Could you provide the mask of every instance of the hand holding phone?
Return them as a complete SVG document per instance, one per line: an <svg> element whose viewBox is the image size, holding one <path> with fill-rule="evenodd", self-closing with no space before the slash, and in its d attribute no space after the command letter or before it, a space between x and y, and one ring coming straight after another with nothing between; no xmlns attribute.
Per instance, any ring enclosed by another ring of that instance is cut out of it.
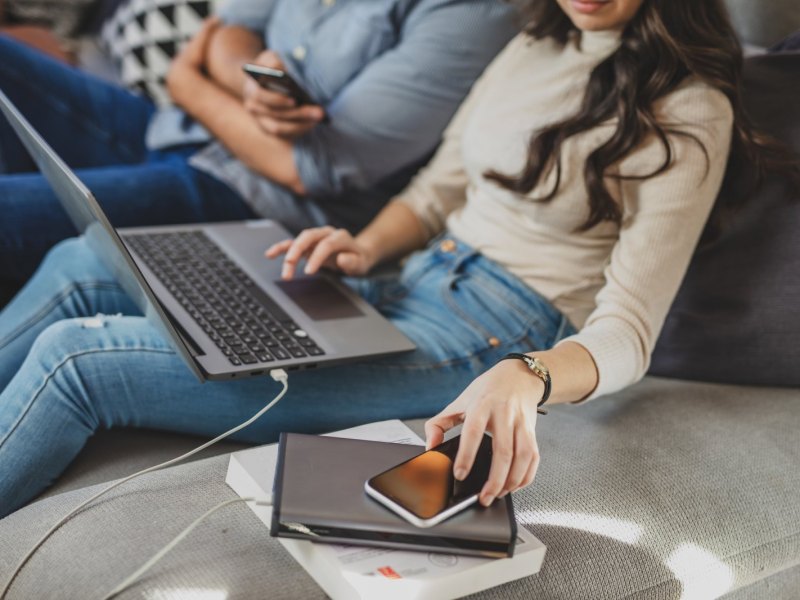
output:
<svg viewBox="0 0 800 600"><path fill-rule="evenodd" d="M257 58L259 64L245 64L242 68L248 79L243 91L245 108L250 112L264 131L277 136L292 139L305 134L321 122L327 122L327 114L312 98L285 70L279 57L273 51L264 51Z"/></svg>
<svg viewBox="0 0 800 600"><path fill-rule="evenodd" d="M365 484L366 493L385 506L418 527L430 527L439 523L476 503L480 492L489 475L492 458L492 438L484 434L474 464L467 477L462 481L455 480L453 473L453 466L458 450L460 435L442 444L369 479Z"/></svg>
<svg viewBox="0 0 800 600"><path fill-rule="evenodd" d="M248 63L242 66L245 73L251 77L264 89L278 93L288 97L294 100L297 106L308 105L314 105L315 103L308 93L285 71L281 69L262 66Z"/></svg>

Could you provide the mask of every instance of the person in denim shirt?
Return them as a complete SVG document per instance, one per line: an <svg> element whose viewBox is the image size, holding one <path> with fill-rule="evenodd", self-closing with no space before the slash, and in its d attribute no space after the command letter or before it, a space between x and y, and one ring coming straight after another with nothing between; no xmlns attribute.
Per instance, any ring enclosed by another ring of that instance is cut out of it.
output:
<svg viewBox="0 0 800 600"><path fill-rule="evenodd" d="M432 153L447 122L484 67L516 32L512 9L498 0L231 0L218 17L209 20L175 60L167 81L175 106L164 107L58 63L7 38L0 37L0 87L97 196L116 226L212 221L267 217L279 220L292 230L329 223L355 231L364 226ZM28 278L51 245L75 233L54 195L4 119L0 119L0 277L17 284ZM319 104L294 108L286 98L262 91L241 72L245 62L285 68Z"/></svg>

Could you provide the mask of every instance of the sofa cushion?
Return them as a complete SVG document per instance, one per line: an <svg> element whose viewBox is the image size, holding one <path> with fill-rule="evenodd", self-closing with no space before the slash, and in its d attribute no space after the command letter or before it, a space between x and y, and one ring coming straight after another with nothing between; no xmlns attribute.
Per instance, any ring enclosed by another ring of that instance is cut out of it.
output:
<svg viewBox="0 0 800 600"><path fill-rule="evenodd" d="M800 11L796 0L725 0L733 22L741 39L746 44L763 47L770 47L780 39L794 31L800 29Z"/></svg>
<svg viewBox="0 0 800 600"><path fill-rule="evenodd" d="M751 384L800 386L800 242L800 191L792 189L787 181L773 177L736 212L724 219L719 236L710 227L701 241L666 320L652 358L650 373L686 379ZM784 141L800 154L800 51L749 58L746 62L744 99L748 112L758 127ZM748 165L731 165L710 222L728 213L730 203L753 177Z"/></svg>
<svg viewBox="0 0 800 600"><path fill-rule="evenodd" d="M164 83L172 59L199 30L203 19L210 15L214 4L213 0L127 0L121 3L102 26L100 37L109 54L119 67L119 79L124 86L150 98L160 105L170 104L169 96Z"/></svg>
<svg viewBox="0 0 800 600"><path fill-rule="evenodd" d="M651 377L623 392L580 407L554 407L538 426L543 461L535 485L515 495L518 519L549 547L541 573L477 595L483 599L639 598L644 599L710 598L741 589L733 597L741 600L760 597L753 594L769 588L771 600L794 599L800 548L800 469L800 448L796 433L800 428L800 390L762 389L674 381ZM39 552L17 580L8 599L101 597L205 510L236 495L224 485L227 457L215 457L150 475L126 485L69 521ZM245 506L234 505L214 515L121 598L199 597L220 598L321 599L326 597ZM0 521L0 573L6 574L43 531L96 488L87 488L44 499ZM778 574L781 586L749 586Z"/></svg>

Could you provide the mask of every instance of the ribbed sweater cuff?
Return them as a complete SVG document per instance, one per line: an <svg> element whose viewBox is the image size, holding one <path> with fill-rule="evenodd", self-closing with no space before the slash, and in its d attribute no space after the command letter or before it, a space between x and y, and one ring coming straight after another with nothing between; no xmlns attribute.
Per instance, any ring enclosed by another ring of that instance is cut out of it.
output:
<svg viewBox="0 0 800 600"><path fill-rule="evenodd" d="M566 342L573 342L581 345L589 352L595 363L598 374L598 384L589 396L580 401L582 403L619 390L637 381L643 376L646 366L642 362L642 351L637 349L639 342L627 332L628 327L618 327L613 319L604 319L588 326L576 334L560 341L559 345Z"/></svg>

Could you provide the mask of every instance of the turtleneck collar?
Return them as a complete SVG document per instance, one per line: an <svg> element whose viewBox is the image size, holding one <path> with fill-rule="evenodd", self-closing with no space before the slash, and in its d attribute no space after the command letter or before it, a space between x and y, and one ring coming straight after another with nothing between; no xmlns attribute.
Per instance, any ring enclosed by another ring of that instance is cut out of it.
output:
<svg viewBox="0 0 800 600"><path fill-rule="evenodd" d="M620 44L622 32L616 28L611 30L591 31L580 31L580 37L576 40L581 53L589 55L594 55L598 56L611 54Z"/></svg>

